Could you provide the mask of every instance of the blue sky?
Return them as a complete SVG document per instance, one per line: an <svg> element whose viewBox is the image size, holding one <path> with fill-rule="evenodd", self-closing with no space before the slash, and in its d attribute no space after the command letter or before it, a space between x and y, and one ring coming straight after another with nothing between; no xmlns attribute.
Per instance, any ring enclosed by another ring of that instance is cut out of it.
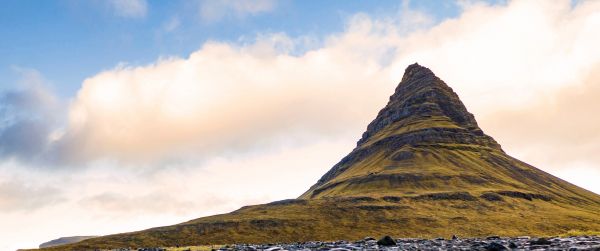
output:
<svg viewBox="0 0 600 251"><path fill-rule="evenodd" d="M12 68L18 67L37 70L50 82L59 96L65 98L72 96L78 89L83 79L100 71L110 69L123 62L133 65L143 65L153 62L159 57L172 56L185 57L199 48L206 40L226 41L237 43L251 42L256 35L282 32L292 37L307 36L322 38L330 34L343 31L349 17L360 12L376 16L388 16L401 10L403 1L378 1L374 4L368 1L277 1L271 9L258 13L239 15L231 14L208 20L203 19L199 10L202 1L149 1L145 13L140 16L122 16L105 1L28 1L10 0L4 2L0 14L0 48L0 81L2 87L13 86L19 77ZM409 2L410 8L422 10L433 15L438 21L457 16L461 8L457 3L429 0Z"/></svg>

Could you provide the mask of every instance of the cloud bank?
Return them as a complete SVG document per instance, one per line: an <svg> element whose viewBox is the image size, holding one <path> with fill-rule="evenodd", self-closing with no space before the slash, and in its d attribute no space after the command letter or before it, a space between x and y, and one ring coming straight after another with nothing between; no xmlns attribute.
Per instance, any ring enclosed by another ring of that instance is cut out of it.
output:
<svg viewBox="0 0 600 251"><path fill-rule="evenodd" d="M588 74L583 76L581 80L571 85L560 88L551 95L544 96L534 101L530 105L517 109L500 109L496 112L490 114L485 119L486 123L492 124L498 137L503 139L504 143L513 147L514 152L527 157L535 164L556 170L574 168L578 168L582 165L589 167L594 167L599 171L600 156L596 154L600 148L600 134L598 130L600 126L600 118L595 115L600 104L600 64L596 64ZM519 121L518 126L514 126L515 121ZM510 130L503 130L499 128L510 128Z"/></svg>
<svg viewBox="0 0 600 251"><path fill-rule="evenodd" d="M363 94L367 92L384 97L387 92L385 75L379 74L380 68L374 61L365 68L365 59L360 56L327 49L312 51L300 57L295 57L270 51L274 45L265 45L260 41L253 46L237 48L226 44L209 43L186 59L164 59L151 66L121 68L105 72L85 80L81 89L71 104L69 112L69 125L63 141L66 153L87 160L105 157L116 157L123 160L159 160L186 150L198 155L268 143L279 137L303 137L298 134L338 134L345 132L344 125L353 124L356 119L365 120L371 116L374 107L381 105L385 100L364 98Z"/></svg>

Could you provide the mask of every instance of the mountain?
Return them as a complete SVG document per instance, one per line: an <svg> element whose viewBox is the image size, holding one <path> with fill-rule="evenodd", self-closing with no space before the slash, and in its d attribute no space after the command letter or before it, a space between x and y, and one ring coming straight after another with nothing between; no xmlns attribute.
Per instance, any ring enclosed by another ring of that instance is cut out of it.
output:
<svg viewBox="0 0 600 251"><path fill-rule="evenodd" d="M507 155L496 141L481 130L472 114L468 112L456 93L430 70L417 64L412 64L406 70L404 76L388 103L368 126L354 149L299 198L306 199L347 196L429 196L433 193L483 195L498 198L511 195L544 200L561 200L576 203L580 200L592 203L598 202L598 196L567 183L540 170Z"/></svg>
<svg viewBox="0 0 600 251"><path fill-rule="evenodd" d="M523 235L544 236L564 233L570 230L600 231L600 196L573 185L514 158L506 154L498 143L480 129L473 115L468 112L456 93L430 70L415 63L407 68L402 79L388 103L368 126L354 150L340 161L299 198L243 207L230 213L205 217L174 225L90 239L74 244L66 245L62 249L77 249L243 243L288 242L315 240L354 240L369 236L391 235L398 237L447 237L453 235L476 237L490 235L514 236Z"/></svg>
<svg viewBox="0 0 600 251"><path fill-rule="evenodd" d="M39 245L40 248L52 247L62 245L74 243L87 239L93 238L99 236L72 236L70 237L63 237L46 242Z"/></svg>

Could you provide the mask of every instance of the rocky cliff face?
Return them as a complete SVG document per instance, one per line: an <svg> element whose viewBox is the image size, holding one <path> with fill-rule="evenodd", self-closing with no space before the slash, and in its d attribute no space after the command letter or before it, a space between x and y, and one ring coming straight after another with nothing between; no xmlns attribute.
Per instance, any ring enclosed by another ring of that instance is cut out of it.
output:
<svg viewBox="0 0 600 251"><path fill-rule="evenodd" d="M503 185L502 189L520 189L528 184L520 184L511 188L510 183L503 175L499 175L498 165L514 173L522 171L513 160L503 152L500 145L491 137L483 133L472 114L468 112L456 93L430 70L417 64L408 66L402 79L388 103L368 126L354 150L331 169L308 191L299 198L305 199L322 197L343 196L378 193L393 195L419 194L424 192L447 191L454 191L458 188L480 190L490 189L491 182ZM469 160L471 153L478 153L478 158ZM528 167L522 172L526 175L532 169ZM490 159L502 159L502 165ZM450 181L454 182L452 186L445 185Z"/></svg>
<svg viewBox="0 0 600 251"><path fill-rule="evenodd" d="M314 240L355 240L366 236L389 235L401 237L475 236L498 235L514 236L525 235L555 235L571 230L585 230L600 231L600 196L573 185L507 155L496 141L481 130L472 114L468 112L456 93L428 69L417 64L408 67L400 83L388 103L368 126L354 150L333 167L314 185L299 198L260 205L248 206L227 214L205 217L175 225L91 239L61 247L56 250L74 250L106 248L166 246L210 244L292 242Z"/></svg>
<svg viewBox="0 0 600 251"><path fill-rule="evenodd" d="M379 112L377 116L367 127L357 145L359 147L374 135L387 126L405 121L415 122L416 121L425 121L435 117L444 117L473 136L483 138L485 144L499 148L501 147L492 139L484 134L478 126L473 115L468 112L456 93L430 70L416 63L407 67L401 82L397 87L394 94L390 98L388 104Z"/></svg>

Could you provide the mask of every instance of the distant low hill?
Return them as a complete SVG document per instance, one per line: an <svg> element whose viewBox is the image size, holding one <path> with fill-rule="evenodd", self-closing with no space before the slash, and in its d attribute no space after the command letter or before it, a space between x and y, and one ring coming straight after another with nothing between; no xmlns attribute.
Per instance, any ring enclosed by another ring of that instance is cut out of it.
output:
<svg viewBox="0 0 600 251"><path fill-rule="evenodd" d="M498 143L480 129L473 115L468 112L456 93L430 70L417 64L409 66L389 102L369 125L354 149L297 199L279 201L261 205L247 206L230 213L205 217L174 225L90 239L60 247L60 250L85 250L103 248L175 246L209 244L295 242L314 240L355 240L368 236L423 237L430 238L457 235L463 237L478 237L491 235L514 236L524 235L543 236L562 234L570 230L600 231L600 196L562 180L506 154Z"/></svg>
<svg viewBox="0 0 600 251"><path fill-rule="evenodd" d="M84 240L96 237L99 237L97 236L73 236L69 237L63 237L46 242L39 245L40 248L52 247L67 244L75 243Z"/></svg>

